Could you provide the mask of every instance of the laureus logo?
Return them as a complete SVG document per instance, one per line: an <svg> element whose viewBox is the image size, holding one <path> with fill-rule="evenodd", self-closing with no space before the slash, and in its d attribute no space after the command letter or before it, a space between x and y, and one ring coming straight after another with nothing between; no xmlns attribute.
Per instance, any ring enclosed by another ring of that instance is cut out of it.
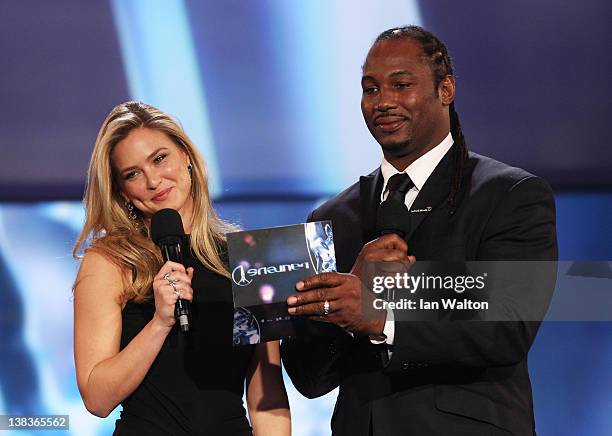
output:
<svg viewBox="0 0 612 436"><path fill-rule="evenodd" d="M239 264L232 272L232 279L237 285L241 286L245 286L249 285L252 281L252 279L247 279L245 275L245 271L243 266ZM237 278L238 275L238 280Z"/></svg>
<svg viewBox="0 0 612 436"><path fill-rule="evenodd" d="M270 266L265 266L257 268L250 268L246 270L243 265L239 265L232 270L232 279L235 284L239 286L247 286L252 283L253 279L251 277L295 271L301 269L310 269L309 262L296 263L284 264Z"/></svg>

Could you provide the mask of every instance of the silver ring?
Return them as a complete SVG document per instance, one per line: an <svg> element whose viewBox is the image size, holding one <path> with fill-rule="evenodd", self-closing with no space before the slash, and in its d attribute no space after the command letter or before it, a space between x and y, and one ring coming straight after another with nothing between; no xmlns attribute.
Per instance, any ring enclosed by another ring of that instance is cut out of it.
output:
<svg viewBox="0 0 612 436"><path fill-rule="evenodd" d="M172 287L176 296L180 299L181 295L181 290L176 288L176 282L173 281L169 283Z"/></svg>
<svg viewBox="0 0 612 436"><path fill-rule="evenodd" d="M323 316L328 316L330 312L330 305L329 301L325 300L324 302L323 309Z"/></svg>
<svg viewBox="0 0 612 436"><path fill-rule="evenodd" d="M174 286L177 282L176 280L171 277L171 273L169 272L165 274L164 274L163 278L171 285Z"/></svg>

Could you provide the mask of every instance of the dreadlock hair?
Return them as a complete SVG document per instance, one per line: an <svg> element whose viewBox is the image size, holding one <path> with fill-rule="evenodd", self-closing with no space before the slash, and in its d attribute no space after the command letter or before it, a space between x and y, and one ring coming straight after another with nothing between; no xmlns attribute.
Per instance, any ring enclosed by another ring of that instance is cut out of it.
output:
<svg viewBox="0 0 612 436"><path fill-rule="evenodd" d="M421 46L424 53L424 57L431 68L435 90L437 91L438 87L444 78L448 76L455 76L451 58L444 43L432 33L419 26L404 26L390 29L383 32L377 37L373 45L385 40L396 39L411 39L417 41ZM454 141L457 144L455 156L455 172L451 185L448 200L450 208L450 215L454 214L456 206L456 197L461 186L461 182L464 164L468 156L468 150L466 142L462 132L460 121L453 101L449 107L450 131Z"/></svg>

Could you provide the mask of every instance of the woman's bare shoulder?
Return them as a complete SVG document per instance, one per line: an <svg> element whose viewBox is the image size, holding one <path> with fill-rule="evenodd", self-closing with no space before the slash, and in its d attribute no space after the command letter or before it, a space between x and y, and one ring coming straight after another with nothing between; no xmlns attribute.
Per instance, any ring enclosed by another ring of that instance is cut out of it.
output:
<svg viewBox="0 0 612 436"><path fill-rule="evenodd" d="M82 259L74 286L75 298L80 294L101 294L107 297L112 297L115 301L123 306L126 300L126 284L129 283L130 272L121 267L107 254L103 251L95 248L90 248L85 253Z"/></svg>

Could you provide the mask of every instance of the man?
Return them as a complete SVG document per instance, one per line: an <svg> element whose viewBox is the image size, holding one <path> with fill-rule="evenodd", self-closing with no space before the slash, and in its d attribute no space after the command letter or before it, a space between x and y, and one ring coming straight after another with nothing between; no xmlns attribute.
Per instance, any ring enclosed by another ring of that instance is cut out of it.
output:
<svg viewBox="0 0 612 436"><path fill-rule="evenodd" d="M307 322L295 339L283 341L282 352L285 366L298 391L312 399L340 387L332 424L333 435L535 435L530 382L527 369L527 354L536 334L538 322L397 322L399 312L390 310L379 317L366 316L364 309L372 302L363 298L359 276L365 261L399 261L417 265L424 260L445 260L458 261L557 260L554 200L548 183L524 171L468 151L454 106L455 82L450 57L443 43L421 27L411 26L384 31L371 47L363 67L361 108L368 128L383 150L382 166L311 213L308 220L333 220L338 272L308 277L295 286L299 292L288 299L290 313L321 322ZM387 204L399 198L406 207L404 221L393 223L401 213L391 212L391 234L385 234ZM502 298L514 299L511 288L500 291Z"/></svg>

